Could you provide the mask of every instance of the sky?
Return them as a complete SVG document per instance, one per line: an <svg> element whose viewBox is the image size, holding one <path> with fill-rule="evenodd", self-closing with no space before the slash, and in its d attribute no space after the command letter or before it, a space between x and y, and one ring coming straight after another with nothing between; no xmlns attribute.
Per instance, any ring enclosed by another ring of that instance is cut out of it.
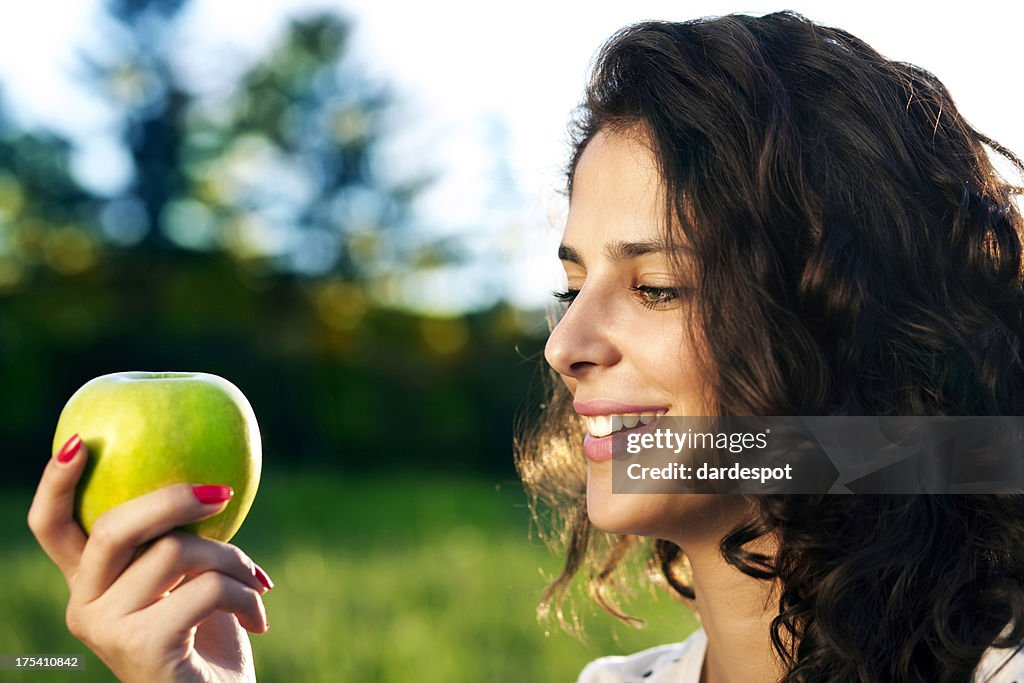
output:
<svg viewBox="0 0 1024 683"><path fill-rule="evenodd" d="M608 3L525 0L496 7L491 3L433 0L428 3L393 0L192 0L182 25L182 38L193 58L187 64L199 85L215 90L255 60L280 35L285 17L324 8L340 11L355 23L353 57L371 77L390 84L408 114L402 122L407 143L442 173L438 182L422 197L419 208L428 229L466 235L480 258L462 273L429 275L411 287L429 308L441 310L472 306L498 293L523 306L540 306L560 284L560 268L554 256L564 214L561 171L567 155L567 123L582 91L591 57L604 39L623 25L646 19L680 20L739 11L758 14L787 8L855 33L888 57L916 63L943 79L968 121L1009 148L1024 152L1024 87L1019 75L1024 8L1008 2L932 3L862 2L776 2L716 0L636 0ZM74 85L79 53L84 48L101 48L106 36L96 23L99 0L38 0L27 3L5 2L0 8L0 80L6 100L24 126L54 126L72 136L79 146L75 167L97 190L113 192L124 182L126 165L110 133L109 115Z"/></svg>

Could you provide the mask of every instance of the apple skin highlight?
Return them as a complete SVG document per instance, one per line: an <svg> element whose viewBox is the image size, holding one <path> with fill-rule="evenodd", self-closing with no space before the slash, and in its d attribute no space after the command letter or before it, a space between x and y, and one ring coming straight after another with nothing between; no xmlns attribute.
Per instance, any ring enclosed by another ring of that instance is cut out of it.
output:
<svg viewBox="0 0 1024 683"><path fill-rule="evenodd" d="M100 376L86 383L69 399L60 416L54 438L55 451L77 432L88 449L88 463L76 493L75 514L87 534L104 511L143 494L173 483L229 485L235 492L225 509L213 517L182 527L186 531L226 543L238 531L254 500L261 476L262 454L260 434L255 415L247 399L237 387L222 377L207 373L123 372Z"/></svg>

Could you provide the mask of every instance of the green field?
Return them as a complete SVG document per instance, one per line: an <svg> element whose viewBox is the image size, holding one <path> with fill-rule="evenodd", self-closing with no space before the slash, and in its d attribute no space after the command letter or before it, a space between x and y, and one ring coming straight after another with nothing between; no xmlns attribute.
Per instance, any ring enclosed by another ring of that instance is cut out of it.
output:
<svg viewBox="0 0 1024 683"><path fill-rule="evenodd" d="M539 541L528 539L529 517L519 483L468 479L343 479L333 474L298 476L266 473L253 512L234 542L248 552L273 578L277 587L265 597L271 628L267 634L252 638L258 676L261 682L350 681L391 683L573 681L583 665L596 656L634 651L655 644L681 639L696 626L688 610L666 596L643 593L628 604L630 613L648 620L647 626L637 631L580 602L587 636L585 643L560 631L555 624L537 623L535 605L548 577L559 565ZM0 492L0 536L5 552L0 575L0 653L84 653L86 649L67 633L62 620L67 592L60 575L34 543L24 523L30 495L23 490ZM66 673L0 671L1 681L109 681L113 678L96 658L88 654L86 670Z"/></svg>

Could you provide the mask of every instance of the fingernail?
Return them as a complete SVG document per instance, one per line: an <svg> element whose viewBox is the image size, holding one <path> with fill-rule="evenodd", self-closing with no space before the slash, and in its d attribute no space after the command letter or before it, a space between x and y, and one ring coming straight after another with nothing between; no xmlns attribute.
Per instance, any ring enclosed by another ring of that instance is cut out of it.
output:
<svg viewBox="0 0 1024 683"><path fill-rule="evenodd" d="M57 460L62 463L67 463L77 454L80 449L82 441L79 435L75 434L64 444L57 456Z"/></svg>
<svg viewBox="0 0 1024 683"><path fill-rule="evenodd" d="M230 499L233 495L233 491L230 486L216 485L198 485L193 487L193 492L196 498L203 504L214 504L221 503Z"/></svg>
<svg viewBox="0 0 1024 683"><path fill-rule="evenodd" d="M257 565L253 562L253 572L257 580L269 591L274 587L274 584L268 575Z"/></svg>

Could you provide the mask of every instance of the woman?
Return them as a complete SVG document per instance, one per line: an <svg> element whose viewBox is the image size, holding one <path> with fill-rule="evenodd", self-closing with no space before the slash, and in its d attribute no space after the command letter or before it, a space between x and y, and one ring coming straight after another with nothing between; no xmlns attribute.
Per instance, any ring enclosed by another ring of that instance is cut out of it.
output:
<svg viewBox="0 0 1024 683"><path fill-rule="evenodd" d="M1021 642L1024 506L1020 498L629 496L610 494L606 415L627 413L640 422L656 415L959 414L1019 414L1022 397L1020 220L1007 185L995 177L982 145L995 146L961 122L941 85L923 71L887 62L851 36L783 14L631 28L610 42L598 63L570 170L570 214L561 253L568 277L568 309L549 341L546 356L563 381L546 411L546 425L519 452L523 480L566 514L571 539L566 569L548 596L555 603L598 539L594 527L617 534L595 580L605 581L638 535L655 538L654 559L676 591L695 600L704 629L686 643L591 665L580 680L829 681L968 681L988 647ZM89 454L74 439L47 465L30 514L30 526L69 582L68 626L125 681L238 680L253 677L245 629L259 634L267 627L260 597L272 584L238 549L167 531L220 511L230 492L214 486L165 488L109 511L86 540L71 515L74 487ZM982 665L987 670L1003 662L992 649ZM1015 658L1000 676L1023 670Z"/></svg>
<svg viewBox="0 0 1024 683"><path fill-rule="evenodd" d="M1021 162L963 121L942 84L922 69L886 60L857 38L787 12L763 17L733 16L678 24L646 23L625 29L608 41L597 60L580 118L569 170L569 215L560 249L569 287L555 296L569 305L547 343L546 358L558 377L540 427L519 445L521 475L539 501L562 513L568 561L544 601L559 608L570 580L589 563L589 585L603 607L618 613L605 587L640 536L654 539L649 559L675 593L693 602L703 627L685 642L588 665L579 681L832 682L1024 680L1024 655L1013 655L1024 634L1024 496L737 496L611 493L611 431L660 415L1020 415L1024 402L1021 223L1012 188L996 174L986 149Z"/></svg>

